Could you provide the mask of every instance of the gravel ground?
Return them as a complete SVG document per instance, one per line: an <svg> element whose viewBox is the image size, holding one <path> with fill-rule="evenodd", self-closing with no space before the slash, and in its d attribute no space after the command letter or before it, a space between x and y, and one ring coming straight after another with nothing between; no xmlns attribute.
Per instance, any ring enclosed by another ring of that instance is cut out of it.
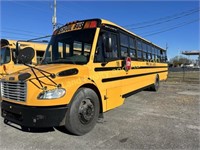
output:
<svg viewBox="0 0 200 150"><path fill-rule="evenodd" d="M163 82L158 92L143 91L133 95L125 100L125 104L104 114L104 121L97 124L91 132L83 136L76 136L64 133L60 130L53 128L26 132L5 124L3 122L3 118L0 116L0 149L2 150L6 149L10 150L14 149L19 150L30 150L34 149L48 150L52 149L59 150L66 149L73 150L77 149L86 150L106 149L110 150L119 149L187 149L200 149L200 122L199 118L200 110L200 92L198 84L173 83Z"/></svg>

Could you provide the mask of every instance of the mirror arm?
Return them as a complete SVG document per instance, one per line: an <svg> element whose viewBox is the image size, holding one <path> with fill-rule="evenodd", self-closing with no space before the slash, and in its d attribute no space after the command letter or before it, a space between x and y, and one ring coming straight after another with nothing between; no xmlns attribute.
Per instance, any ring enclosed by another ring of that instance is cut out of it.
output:
<svg viewBox="0 0 200 150"><path fill-rule="evenodd" d="M17 41L16 44L16 57L15 55L16 59L19 53L19 41Z"/></svg>

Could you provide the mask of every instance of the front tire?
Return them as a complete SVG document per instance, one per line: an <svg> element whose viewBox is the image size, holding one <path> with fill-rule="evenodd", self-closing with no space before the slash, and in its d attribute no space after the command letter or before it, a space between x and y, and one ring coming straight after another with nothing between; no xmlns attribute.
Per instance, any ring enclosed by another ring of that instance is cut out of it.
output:
<svg viewBox="0 0 200 150"><path fill-rule="evenodd" d="M88 88L80 88L75 94L73 98L68 111L67 112L66 117L65 128L70 132L73 134L78 135L83 135L87 133L93 129L97 121L99 114L100 105L99 104L99 99L97 95L92 89Z"/></svg>

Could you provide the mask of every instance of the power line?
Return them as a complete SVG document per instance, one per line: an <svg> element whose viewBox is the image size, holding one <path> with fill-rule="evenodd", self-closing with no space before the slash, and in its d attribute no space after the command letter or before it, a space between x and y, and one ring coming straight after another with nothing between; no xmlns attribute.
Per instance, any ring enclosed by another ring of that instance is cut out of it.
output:
<svg viewBox="0 0 200 150"><path fill-rule="evenodd" d="M49 11L51 10L47 11L43 9L41 9L37 7L33 7L33 5L30 5L26 3L25 5L25 3L21 3L18 1L11 0L11 2L13 2L17 4L22 6L27 7L27 6L31 8L36 9L43 12L47 13L51 12Z"/></svg>
<svg viewBox="0 0 200 150"><path fill-rule="evenodd" d="M36 35L38 36L30 34L25 34L21 33L13 32L2 30L1 31L2 33L6 33L19 35L28 36L37 37L42 35Z"/></svg>
<svg viewBox="0 0 200 150"><path fill-rule="evenodd" d="M4 36L0 37L2 39L14 39L27 40L27 38L21 38L13 36Z"/></svg>
<svg viewBox="0 0 200 150"><path fill-rule="evenodd" d="M181 16L188 13L192 11L192 12L200 9L198 8L193 8L195 9L186 10L188 11L183 11L183 12L168 16L167 16L160 18L155 19L147 21L136 23L122 26L128 28L133 26L137 26L142 24L142 25L150 23L159 21L167 19L176 17Z"/></svg>
<svg viewBox="0 0 200 150"><path fill-rule="evenodd" d="M90 14L87 10L86 12L87 8L86 10L85 7L83 7L74 1L71 3L70 2L70 6L72 6L72 9L70 9L71 11L67 11L71 14L74 15L75 12L77 15L77 13L82 15L89 14L85 16L87 16L91 14L91 12ZM64 7L66 5L61 5L61 6L66 12L66 8ZM73 8L77 7L76 8L76 9ZM74 12L72 13L70 12ZM67 8L68 9L70 8ZM77 11L74 11L75 10Z"/></svg>
<svg viewBox="0 0 200 150"><path fill-rule="evenodd" d="M141 32L137 34L143 35L150 34L152 33L161 31L167 29L175 27L189 22L194 20L188 20L189 21L180 22L177 24L175 24L173 25L160 28L156 28L156 30L152 30L145 32ZM193 19L195 20L197 19Z"/></svg>
<svg viewBox="0 0 200 150"><path fill-rule="evenodd" d="M1 33L6 33L19 35L28 36L32 36L37 37L35 36L30 34L26 34L14 32L6 31L1 30Z"/></svg>
<svg viewBox="0 0 200 150"><path fill-rule="evenodd" d="M19 40L20 38L20 40L27 39L25 40L29 39L29 40L33 38L35 39L38 38L36 39L41 38L49 39L51 36L52 35L41 36L33 37L24 35L26 36L23 35L21 36L13 36L7 35L9 36L5 35L2 35L1 33L0 38L3 39L15 39ZM27 37L27 38L26 39L26 37Z"/></svg>
<svg viewBox="0 0 200 150"><path fill-rule="evenodd" d="M32 7L34 6L26 3L21 3L18 1L11 0L11 2L13 2L19 5L23 6L27 8L28 7L41 11L49 14L51 12L51 8L49 5L49 9L41 9L37 7ZM64 18L62 15L61 17L58 13L57 17L58 16L62 18ZM31 2L33 2L32 0ZM39 1L38 0L38 2L39 2ZM44 3L43 2L43 4L44 4ZM48 4L48 3L47 2L47 4Z"/></svg>
<svg viewBox="0 0 200 150"><path fill-rule="evenodd" d="M144 25L142 26L129 28L129 30L135 29L133 30L138 29L140 29L149 27L162 24L168 22L179 19L184 17L195 13L200 11L199 9L197 10L187 14L185 14L181 16L176 17L166 20L155 23L147 24L149 25Z"/></svg>
<svg viewBox="0 0 200 150"><path fill-rule="evenodd" d="M8 36L4 34L1 34L1 39L3 37L4 38L19 39L23 40L26 39L27 40L28 39L42 37L41 35L39 36L40 35L36 36L29 34L25 34L13 32L6 31L2 31L0 32L7 33L17 35L19 36L15 37L17 36ZM50 37L50 35L47 36ZM47 37L46 35L45 37ZM44 38L44 35L43 36Z"/></svg>
<svg viewBox="0 0 200 150"><path fill-rule="evenodd" d="M64 23L65 25L68 17L68 21L70 18L70 20L76 17L76 16L79 17L81 16L79 14L87 16L89 15L89 13L87 10L80 5L79 4L74 2L75 1L71 2L69 1L65 3L58 3L61 1L58 1L57 4L58 12L61 12L63 17L62 18L66 17L65 18ZM88 15L86 15L87 13ZM70 6L72 7L69 7Z"/></svg>
<svg viewBox="0 0 200 150"><path fill-rule="evenodd" d="M60 9L64 10L67 14L68 16L68 14L75 15L69 11L67 11L67 10L64 6L59 3L57 3Z"/></svg>
<svg viewBox="0 0 200 150"><path fill-rule="evenodd" d="M72 17L74 16L74 12L73 14L74 10L72 12L67 10L69 8L65 8L62 4L61 6L61 3L57 3L58 13L57 12L58 16L58 19L61 18L64 20L64 25L66 23L67 19L67 18ZM60 11L61 13L62 14L59 13Z"/></svg>
<svg viewBox="0 0 200 150"><path fill-rule="evenodd" d="M183 26L188 25L195 22L199 21L199 19L196 19L189 22L186 22L175 26L164 30L155 32L150 34L143 35L143 37L146 37L158 34L163 33L168 31L173 30L177 28L179 28Z"/></svg>
<svg viewBox="0 0 200 150"><path fill-rule="evenodd" d="M57 13L57 17L58 15L59 17L64 19L65 17L66 19L66 13L61 13ZM59 2L59 1L55 4L57 4L57 7L60 7L58 2ZM53 5L51 5L51 9L53 9ZM73 15L72 12L71 15ZM59 12L59 10L57 11ZM62 7L62 6L61 5L61 7ZM65 14L65 15L64 16L64 14Z"/></svg>
<svg viewBox="0 0 200 150"><path fill-rule="evenodd" d="M38 36L38 35L45 34L43 33L33 32L25 30L18 29L14 28L4 27L3 30L7 31L10 30L8 31L20 32L27 33L31 33Z"/></svg>

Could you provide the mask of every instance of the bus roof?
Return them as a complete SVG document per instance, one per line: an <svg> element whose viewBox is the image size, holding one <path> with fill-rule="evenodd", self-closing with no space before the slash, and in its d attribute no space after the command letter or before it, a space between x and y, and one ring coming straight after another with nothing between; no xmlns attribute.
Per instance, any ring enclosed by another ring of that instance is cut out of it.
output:
<svg viewBox="0 0 200 150"><path fill-rule="evenodd" d="M84 25L83 22L87 22L85 23L89 22L91 23L92 21L96 21L98 22L96 26L100 26L100 22L102 26L102 24L104 24L113 26L118 28L138 38L146 42L147 43L151 44L156 47L165 51L166 51L165 49L147 40L143 38L138 35L134 34L136 33L131 32L124 28L110 21L104 19L94 18L93 19L79 20L71 22L66 23L65 25L61 27L54 31L53 35L57 34L61 34L61 33L79 29L86 28L82 25ZM71 26L69 26L69 29L68 27L66 28L67 25L71 25L73 24L76 24L75 29L73 28L72 30ZM81 24L79 27L80 22Z"/></svg>
<svg viewBox="0 0 200 150"><path fill-rule="evenodd" d="M21 47L23 48L28 46L33 48L37 50L42 50L42 51L46 50L47 44L47 43L30 42L22 41L24 42L19 42ZM8 46L12 49L16 49L16 43L18 40L1 39L0 38L1 43L1 47Z"/></svg>
<svg viewBox="0 0 200 150"><path fill-rule="evenodd" d="M105 24L115 26L121 29L121 30L125 30L124 31L129 33L137 37L138 38L142 39L143 40L148 43L152 44L152 45L156 46L156 47L166 51L165 49L147 40L139 36L132 32L131 32L124 28L114 23L104 19L100 19L102 24Z"/></svg>
<svg viewBox="0 0 200 150"><path fill-rule="evenodd" d="M1 43L0 42L1 46L1 47L8 46L8 45L12 48L16 48L16 42L18 41L14 40L2 39L0 39Z"/></svg>

